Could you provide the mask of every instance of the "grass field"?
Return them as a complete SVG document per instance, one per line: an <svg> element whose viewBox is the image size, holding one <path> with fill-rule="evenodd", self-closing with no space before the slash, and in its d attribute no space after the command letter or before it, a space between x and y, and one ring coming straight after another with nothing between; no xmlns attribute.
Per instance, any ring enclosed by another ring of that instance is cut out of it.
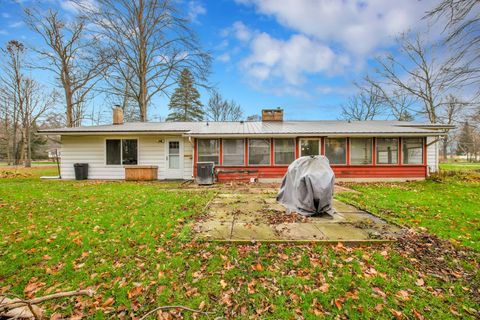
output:
<svg viewBox="0 0 480 320"><path fill-rule="evenodd" d="M361 193L343 193L336 196L341 200L367 210L384 218L402 225L413 227L422 227L442 238L454 241L480 251L480 173L461 171L457 173L437 176L426 181L402 183L356 184L350 186Z"/></svg>
<svg viewBox="0 0 480 320"><path fill-rule="evenodd" d="M350 248L339 245L314 245L262 244L238 245L192 242L189 223L201 214L205 205L215 196L215 191L183 189L176 183L131 183L121 182L39 181L39 175L55 175L55 168L17 170L0 180L0 216L2 220L0 240L0 292L10 292L26 297L39 296L54 292L82 288L95 288L95 297L70 298L44 304L47 314L60 317L115 318L138 317L159 305L183 305L213 314L196 314L197 318L241 318L284 319L288 318L375 319L475 319L478 307L478 254L474 251L454 247L429 235L413 235L397 244ZM195 314L173 309L162 315L166 318L181 316L190 319ZM455 227L458 232L444 238L455 238L466 233ZM464 216L449 217L463 226ZM431 232L443 236L443 228L432 228ZM439 220L433 215L425 215L425 222L430 219ZM462 238L458 241L477 248ZM419 182L416 190L423 190ZM410 206L407 210L418 210Z"/></svg>
<svg viewBox="0 0 480 320"><path fill-rule="evenodd" d="M458 162L453 162L449 163L440 163L440 169L443 170L480 170L480 163L476 163Z"/></svg>

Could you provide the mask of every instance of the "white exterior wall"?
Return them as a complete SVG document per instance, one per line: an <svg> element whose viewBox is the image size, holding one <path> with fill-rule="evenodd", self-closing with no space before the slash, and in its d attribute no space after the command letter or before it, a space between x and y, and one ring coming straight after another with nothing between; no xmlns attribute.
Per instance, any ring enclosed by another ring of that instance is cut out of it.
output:
<svg viewBox="0 0 480 320"><path fill-rule="evenodd" d="M434 143L431 143L437 139L439 138L437 137L427 137L427 163L428 169L430 173L436 172L438 171L439 151L439 140Z"/></svg>
<svg viewBox="0 0 480 320"><path fill-rule="evenodd" d="M138 139L138 165L154 165L158 166L158 179L165 179L166 161L165 136L147 135L149 136L136 136L134 135L122 136L117 135L113 136L62 136L61 157L61 164L60 166L62 179L75 179L73 163L89 163L89 168L88 179L124 179L124 167L121 165L106 165L106 139L120 139L124 138L133 139ZM178 136L167 136L170 138L178 138L183 140L184 151L183 164L183 179L193 179L193 146L188 139Z"/></svg>

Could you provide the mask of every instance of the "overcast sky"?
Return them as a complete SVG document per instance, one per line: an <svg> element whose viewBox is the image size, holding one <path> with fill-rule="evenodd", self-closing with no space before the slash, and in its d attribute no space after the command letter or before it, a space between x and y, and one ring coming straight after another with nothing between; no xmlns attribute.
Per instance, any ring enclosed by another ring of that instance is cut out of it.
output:
<svg viewBox="0 0 480 320"><path fill-rule="evenodd" d="M287 119L335 119L339 116L340 106L354 91L352 82L362 77L371 66L374 57L388 50L395 54L395 36L404 31L424 29L427 22L421 18L439 1L423 0L368 0L364 1L332 0L194 0L179 2L192 21L192 26L197 32L205 49L211 51L214 59L211 79L225 98L232 99L240 103L247 115L258 113L261 108L284 107ZM31 6L58 7L67 17L75 14L75 7L69 0L0 0L0 42L2 46L10 39L20 40L29 45L38 45L38 38L30 32L22 21L22 8ZM155 106L151 114L162 116L168 114L167 106L168 100L159 97L154 102ZM53 77L42 71L32 71L32 75L47 85L54 85ZM208 95L202 91L202 102L207 103ZM96 99L95 104L99 107L105 101Z"/></svg>

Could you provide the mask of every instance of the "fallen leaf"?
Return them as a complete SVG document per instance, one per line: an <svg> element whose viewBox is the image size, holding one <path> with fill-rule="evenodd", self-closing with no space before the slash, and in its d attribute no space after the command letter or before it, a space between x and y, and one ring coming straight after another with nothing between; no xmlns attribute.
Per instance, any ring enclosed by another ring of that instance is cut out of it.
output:
<svg viewBox="0 0 480 320"><path fill-rule="evenodd" d="M400 311L395 310L390 308L389 310L390 310L393 315L396 319L402 319L403 317L403 313Z"/></svg>
<svg viewBox="0 0 480 320"><path fill-rule="evenodd" d="M318 288L321 292L325 293L329 290L329 286L331 286L327 283L324 284Z"/></svg>
<svg viewBox="0 0 480 320"><path fill-rule="evenodd" d="M418 278L415 283L416 283L417 286L423 286L425 283L423 279L422 278Z"/></svg>
<svg viewBox="0 0 480 320"><path fill-rule="evenodd" d="M108 297L102 305L103 308L108 307L114 304L115 301L113 297L109 297L109 299Z"/></svg>
<svg viewBox="0 0 480 320"><path fill-rule="evenodd" d="M139 285L133 288L128 291L128 298L132 298L139 295L143 290L143 286L141 285Z"/></svg>
<svg viewBox="0 0 480 320"><path fill-rule="evenodd" d="M252 266L252 269L256 271L263 271L263 266L259 263L255 264L257 265Z"/></svg>
<svg viewBox="0 0 480 320"><path fill-rule="evenodd" d="M227 282L225 280L221 279L220 282L220 284L223 290L224 289L227 287Z"/></svg>

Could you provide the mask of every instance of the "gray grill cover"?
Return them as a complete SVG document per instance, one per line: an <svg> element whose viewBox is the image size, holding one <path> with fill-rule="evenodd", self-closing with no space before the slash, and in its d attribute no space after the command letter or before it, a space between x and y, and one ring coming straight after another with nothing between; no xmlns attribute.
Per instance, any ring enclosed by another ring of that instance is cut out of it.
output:
<svg viewBox="0 0 480 320"><path fill-rule="evenodd" d="M332 206L335 179L333 171L330 166L327 158L323 156L303 156L291 163L286 174L283 179L281 187L276 200L290 210L306 216L325 213L332 216L336 213Z"/></svg>

